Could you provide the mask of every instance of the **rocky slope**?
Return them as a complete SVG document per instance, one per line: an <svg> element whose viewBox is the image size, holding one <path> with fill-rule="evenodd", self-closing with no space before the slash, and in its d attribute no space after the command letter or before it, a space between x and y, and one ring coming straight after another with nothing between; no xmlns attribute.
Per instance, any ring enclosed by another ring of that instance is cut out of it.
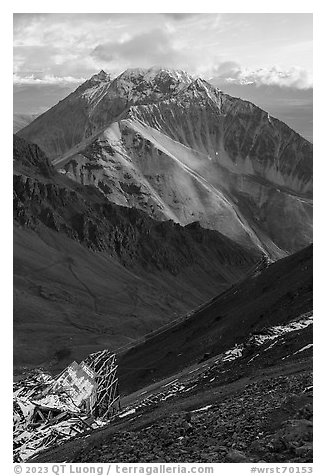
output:
<svg viewBox="0 0 326 476"><path fill-rule="evenodd" d="M252 334L259 332L266 327L285 324L290 320L312 310L312 245L292 256L282 259L238 283L202 306L185 319L181 320L158 334L150 335L138 345L119 356L119 378L122 392L129 393L154 381L172 374L192 364L219 354L243 342Z"/></svg>
<svg viewBox="0 0 326 476"><path fill-rule="evenodd" d="M39 462L115 462L180 463L184 462L207 463L243 463L288 462L312 463L312 316L309 312L283 324L258 330L241 344L213 357L184 368L167 379L159 380L122 399L122 410L117 416L113 417L106 428L83 436L60 447L50 449L39 455L33 460Z"/></svg>
<svg viewBox="0 0 326 476"><path fill-rule="evenodd" d="M75 442L75 452L71 451L68 457L67 447L56 450L55 460L50 452L46 455L41 456L36 460L46 462L57 461L57 455L64 456L73 462L176 463L277 463L283 462L312 463L312 392L307 392L312 382L312 375L305 361L296 365L300 372L289 373L286 368L274 370L274 375L269 368L265 378L260 372L250 380L241 378L218 387L215 382L206 393L193 390L194 395L170 401L167 408L167 403L152 405L156 410L147 408L147 413L134 417L120 429L113 428L109 434L98 433L93 440ZM312 359L300 357L308 362ZM215 374L211 373L213 379Z"/></svg>
<svg viewBox="0 0 326 476"><path fill-rule="evenodd" d="M246 354L237 356L228 355L223 362L222 355L203 365L198 365L183 370L182 374L174 375L172 379L156 384L157 388L146 387L130 405L124 408L123 412L112 424L111 432L106 436L98 434L96 444L87 441L83 449L73 455L72 461L95 462L197 462L245 463L262 462L312 462L312 330L310 326L285 334L283 338L270 341L264 345L246 348ZM114 428L114 424L120 419L120 428Z"/></svg>
<svg viewBox="0 0 326 476"><path fill-rule="evenodd" d="M170 219L183 225L196 220L204 227L218 230L248 248L259 249L273 258L278 258L303 247L311 242L312 232L312 145L285 125L249 102L230 97L201 79L194 79L184 72L151 69L147 70L127 70L115 79L102 72L90 79L73 93L20 132L21 136L37 143L51 158L61 172L81 184L95 186L111 201L124 206L139 208L158 220Z"/></svg>
<svg viewBox="0 0 326 476"><path fill-rule="evenodd" d="M172 222L157 222L140 210L122 207L110 203L99 190L91 186L84 187L70 180L55 170L39 147L14 136L14 281L15 366L53 363L54 368L63 368L72 358L78 360L92 351L107 347L116 348L188 311L245 276L262 257L257 253L250 253L218 232L203 229L196 223L183 227Z"/></svg>

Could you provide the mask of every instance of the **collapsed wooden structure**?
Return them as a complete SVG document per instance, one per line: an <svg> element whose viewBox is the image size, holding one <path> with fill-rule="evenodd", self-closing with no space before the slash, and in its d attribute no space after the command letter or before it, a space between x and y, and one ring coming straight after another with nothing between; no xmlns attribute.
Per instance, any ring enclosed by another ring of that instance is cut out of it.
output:
<svg viewBox="0 0 326 476"><path fill-rule="evenodd" d="M105 350L89 355L82 363L73 362L56 377L37 371L30 375L25 379L14 384L14 461L24 461L40 451L79 435L88 430L94 429L107 423L113 415L120 410L120 400L118 392L117 364L115 354Z"/></svg>
<svg viewBox="0 0 326 476"><path fill-rule="evenodd" d="M109 418L113 414L120 408L120 398L118 392L118 384L116 358L115 354L110 353L108 350L103 350L88 356L84 363L92 370L95 376L96 390L96 398L94 404L91 409L91 413L95 416L105 419Z"/></svg>

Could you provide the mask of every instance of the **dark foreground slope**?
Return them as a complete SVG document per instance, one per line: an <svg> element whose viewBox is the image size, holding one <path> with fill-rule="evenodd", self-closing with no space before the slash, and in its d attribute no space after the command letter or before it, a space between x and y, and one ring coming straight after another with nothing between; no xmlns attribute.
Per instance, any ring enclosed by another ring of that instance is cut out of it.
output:
<svg viewBox="0 0 326 476"><path fill-rule="evenodd" d="M51 448L37 456L34 461L43 462L134 462L161 463L167 462L180 463L185 462L208 463L256 463L273 462L312 463L312 457L312 315L311 311L276 326L257 327L253 334L224 352L183 368L169 377L154 382L121 399L122 410L104 429L86 434L57 448ZM300 311L300 304L296 309Z"/></svg>
<svg viewBox="0 0 326 476"><path fill-rule="evenodd" d="M14 354L16 367L42 365L59 370L72 360L79 360L90 352L104 348L117 348L188 311L244 277L260 258L259 254L250 253L217 232L203 229L196 223L183 227L172 222L157 222L141 211L117 206L111 203L94 187L78 185L55 171L42 151L36 146L14 136Z"/></svg>
<svg viewBox="0 0 326 476"><path fill-rule="evenodd" d="M185 367L208 357L219 354L244 341L251 334L273 325L283 324L312 309L312 245L295 254L278 261L256 276L235 285L203 306L189 318L122 355L119 360L119 376L122 393L129 393L156 380L172 374Z"/></svg>

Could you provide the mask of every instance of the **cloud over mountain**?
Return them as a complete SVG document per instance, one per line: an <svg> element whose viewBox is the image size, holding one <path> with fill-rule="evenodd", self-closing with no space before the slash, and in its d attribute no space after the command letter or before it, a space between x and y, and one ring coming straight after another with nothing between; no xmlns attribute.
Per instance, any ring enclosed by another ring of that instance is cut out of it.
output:
<svg viewBox="0 0 326 476"><path fill-rule="evenodd" d="M312 15L260 14L247 15L239 14L204 14L172 13L154 14L14 14L14 70L18 78L33 77L40 80L46 76L84 78L103 68L112 68L114 73L118 73L127 68L136 66L147 67L154 64L187 69L192 74L208 76L218 72L224 76L228 73L227 69L231 67L231 73L247 76L252 72L263 81L273 82L277 81L292 82L300 87L308 81L311 72L312 40Z"/></svg>
<svg viewBox="0 0 326 476"><path fill-rule="evenodd" d="M255 83L258 85L273 85L297 88L298 89L307 89L312 87L312 74L302 68L293 66L286 70L276 66L272 66L271 68L259 68L251 71L249 68L242 68L237 62L229 61L220 63L217 67L213 69L213 75L217 82L220 81L221 84L225 83L231 83L246 84Z"/></svg>
<svg viewBox="0 0 326 476"><path fill-rule="evenodd" d="M141 64L142 66L161 65L178 65L184 61L184 54L174 46L171 37L166 30L158 28L133 36L131 36L123 41L111 41L100 44L92 51L91 55L96 58L107 63L119 62L126 62L133 65Z"/></svg>

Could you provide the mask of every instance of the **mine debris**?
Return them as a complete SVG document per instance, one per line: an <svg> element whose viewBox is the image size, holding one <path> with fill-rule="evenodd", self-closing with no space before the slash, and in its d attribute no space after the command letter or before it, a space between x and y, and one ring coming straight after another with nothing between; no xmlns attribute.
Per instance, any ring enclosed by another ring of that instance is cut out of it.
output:
<svg viewBox="0 0 326 476"><path fill-rule="evenodd" d="M107 424L110 419L120 408L120 402L118 392L118 380L116 376L117 368L115 354L105 350L89 355L82 363L73 362L56 377L50 375L39 370L35 370L24 380L14 383L13 402L14 444L14 462L20 462L25 461L37 453L52 446L60 444L69 439L77 437L85 432Z"/></svg>

